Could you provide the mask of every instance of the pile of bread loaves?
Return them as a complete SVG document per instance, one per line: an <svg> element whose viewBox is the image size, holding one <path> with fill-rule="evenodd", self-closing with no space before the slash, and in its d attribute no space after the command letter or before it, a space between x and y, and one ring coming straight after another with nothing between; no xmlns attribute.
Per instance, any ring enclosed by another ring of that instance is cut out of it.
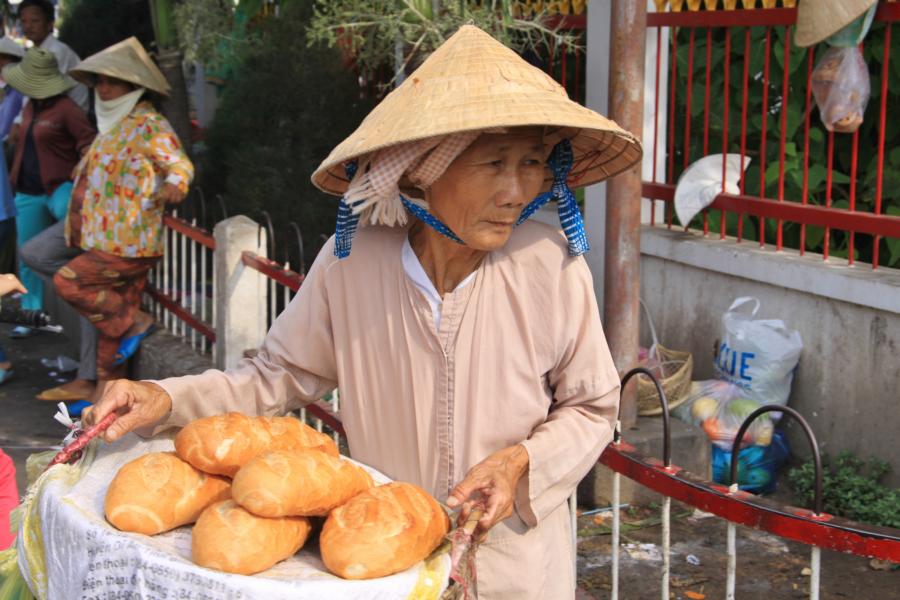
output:
<svg viewBox="0 0 900 600"><path fill-rule="evenodd" d="M246 575L260 572L295 554L307 541L318 517L326 517L318 542L324 564L334 574L347 579L369 579L403 571L424 559L439 545L449 529L449 519L437 501L421 488L405 482L375 486L368 472L339 456L337 447L329 437L291 417L248 417L235 412L196 420L181 430L175 438L175 452L147 454L124 465L111 482L104 502L107 520L119 530L154 535L194 522L192 534L192 559L199 566Z"/></svg>

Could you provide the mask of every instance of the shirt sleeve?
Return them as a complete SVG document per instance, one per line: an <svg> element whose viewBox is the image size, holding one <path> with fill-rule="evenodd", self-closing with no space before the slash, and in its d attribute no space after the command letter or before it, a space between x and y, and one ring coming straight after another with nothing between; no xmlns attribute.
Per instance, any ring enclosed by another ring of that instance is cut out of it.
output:
<svg viewBox="0 0 900 600"><path fill-rule="evenodd" d="M23 103L23 96L17 91L9 87L2 103L0 106L0 140L5 140L9 135L14 121L21 111Z"/></svg>
<svg viewBox="0 0 900 600"><path fill-rule="evenodd" d="M85 112L73 103L66 106L65 119L66 126L69 132L76 141L76 149L80 154L88 149L96 136L96 131L89 121Z"/></svg>
<svg viewBox="0 0 900 600"><path fill-rule="evenodd" d="M168 121L163 117L146 122L143 127L158 127L158 131L153 134L148 141L149 147L149 154L154 163L165 175L165 182L176 186L183 194L187 194L189 187L194 175L194 166L183 149L181 142Z"/></svg>
<svg viewBox="0 0 900 600"><path fill-rule="evenodd" d="M515 505L520 518L533 527L566 500L596 462L604 448L612 440L619 402L619 379L602 328L590 272L583 258L579 257L565 265L558 291L557 306L564 307L556 316L558 362L547 375L553 394L553 402L546 421L538 426L522 444L529 453L528 473L520 480Z"/></svg>
<svg viewBox="0 0 900 600"><path fill-rule="evenodd" d="M298 293L274 323L256 357L242 360L236 368L227 371L209 370L201 374L155 381L172 397L172 410L167 419L153 430L153 434L171 427L182 426L198 418L233 411L254 415L275 415L299 408L322 397L337 386L337 373L330 312L325 282L326 271L333 261L333 238L322 250L311 268Z"/></svg>

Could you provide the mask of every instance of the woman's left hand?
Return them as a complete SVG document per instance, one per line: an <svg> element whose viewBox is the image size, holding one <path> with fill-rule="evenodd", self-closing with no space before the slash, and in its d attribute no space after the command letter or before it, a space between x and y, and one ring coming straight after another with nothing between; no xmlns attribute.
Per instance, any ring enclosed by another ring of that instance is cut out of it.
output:
<svg viewBox="0 0 900 600"><path fill-rule="evenodd" d="M451 508L461 507L458 522L462 526L475 506L481 505L483 512L474 533L476 539L481 540L492 527L512 514L514 505L516 489L519 479L526 473L529 462L528 453L524 446L518 444L494 453L470 469L463 481L454 488L447 500L447 505Z"/></svg>
<svg viewBox="0 0 900 600"><path fill-rule="evenodd" d="M175 204L179 203L184 199L185 195L176 185L169 183L165 183L158 195L159 199L163 201L166 204Z"/></svg>

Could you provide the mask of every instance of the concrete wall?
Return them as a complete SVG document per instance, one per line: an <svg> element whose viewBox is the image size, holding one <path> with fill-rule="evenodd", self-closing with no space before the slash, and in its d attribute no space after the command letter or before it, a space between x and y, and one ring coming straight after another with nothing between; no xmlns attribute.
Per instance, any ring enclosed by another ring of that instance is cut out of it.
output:
<svg viewBox="0 0 900 600"><path fill-rule="evenodd" d="M646 227L642 231L641 295L651 310L662 344L694 352L694 380L712 378L712 347L720 332L720 319L735 297L747 295L759 298L762 304L758 318L780 318L802 334L804 348L788 404L802 413L813 429L822 451L832 455L847 449L862 457L873 455L890 462L893 469L889 484L900 485L900 447L895 441L900 428L900 275L888 269L873 272L869 266L846 267L846 261L824 262L820 256L800 257L793 253L759 249L752 244L707 240L699 236ZM807 456L807 445L798 427L787 427L795 454Z"/></svg>

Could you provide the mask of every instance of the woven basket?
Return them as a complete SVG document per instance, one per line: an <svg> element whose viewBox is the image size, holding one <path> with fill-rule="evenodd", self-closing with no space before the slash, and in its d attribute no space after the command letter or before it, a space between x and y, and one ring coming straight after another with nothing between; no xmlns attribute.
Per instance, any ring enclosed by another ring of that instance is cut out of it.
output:
<svg viewBox="0 0 900 600"><path fill-rule="evenodd" d="M687 399L692 377L693 358L691 352L672 350L656 343L651 351L651 356L658 355L660 362L650 369L659 379L667 399L669 411L673 410ZM647 376L638 375L638 415L643 416L653 416L662 414L662 409L658 393L655 385Z"/></svg>
<svg viewBox="0 0 900 600"><path fill-rule="evenodd" d="M641 361L641 366L648 367L659 380L665 394L670 412L687 399L692 377L693 359L691 352L668 349L659 343L654 325L649 310L642 300L641 304L647 319L653 341L647 360ZM656 387L649 377L637 375L638 391L638 415L643 416L653 416L662 414L662 407Z"/></svg>

